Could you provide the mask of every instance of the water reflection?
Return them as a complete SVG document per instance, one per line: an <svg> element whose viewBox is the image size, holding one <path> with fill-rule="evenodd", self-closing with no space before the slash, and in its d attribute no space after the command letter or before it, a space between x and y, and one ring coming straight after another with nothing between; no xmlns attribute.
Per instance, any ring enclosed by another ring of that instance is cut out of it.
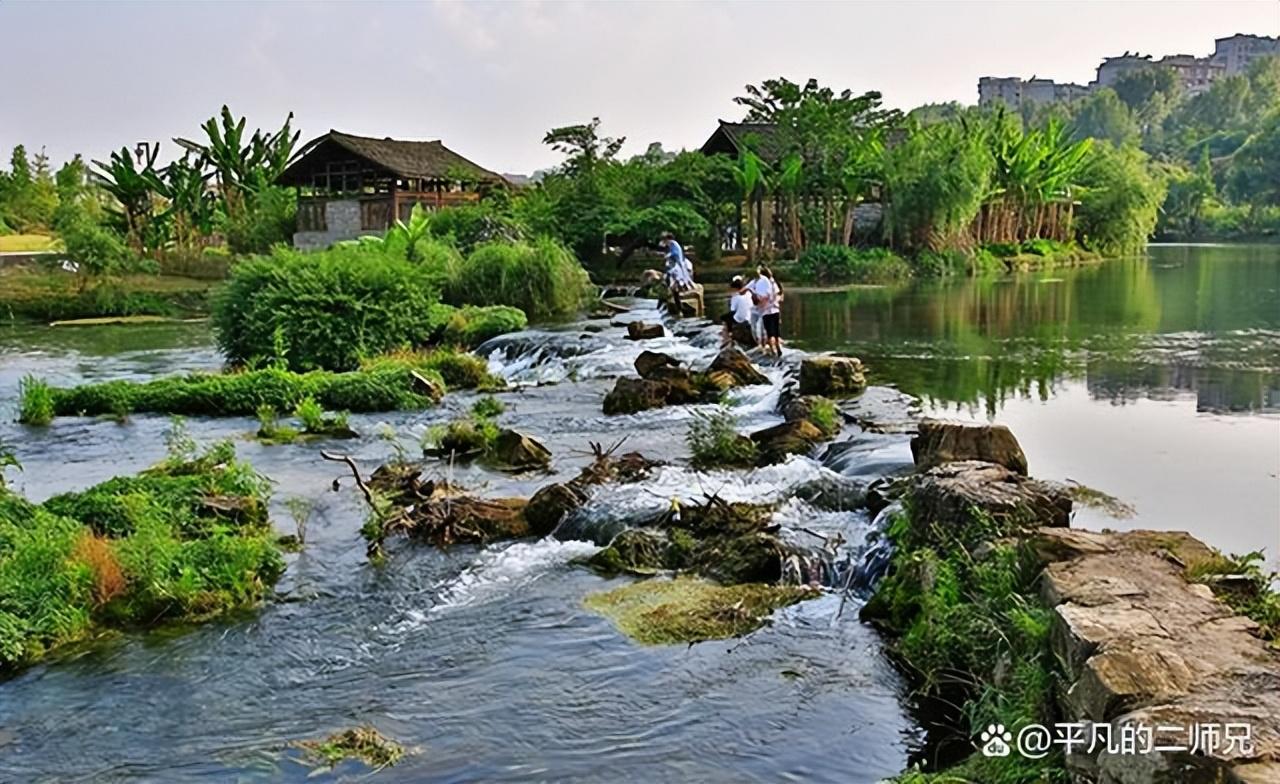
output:
<svg viewBox="0 0 1280 784"><path fill-rule="evenodd" d="M852 350L870 360L874 375L928 400L977 406L994 416L1012 396L1048 399L1064 380L1083 380L1097 398L1119 403L1141 396L1158 400L1188 393L1196 397L1198 411L1275 412L1280 394L1280 248L1272 246L1152 248L1151 257L1003 279L927 282L904 288L856 288L845 291L793 293L784 316L788 333L804 348Z"/></svg>

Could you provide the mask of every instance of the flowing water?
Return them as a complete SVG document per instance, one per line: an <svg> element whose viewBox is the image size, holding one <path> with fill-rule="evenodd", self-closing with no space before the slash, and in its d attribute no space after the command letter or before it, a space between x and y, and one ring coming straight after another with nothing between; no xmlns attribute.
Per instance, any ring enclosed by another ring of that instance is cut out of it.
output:
<svg viewBox="0 0 1280 784"><path fill-rule="evenodd" d="M874 781L901 769L920 738L903 705L903 688L871 631L857 621L857 603L835 592L780 611L772 624L742 640L659 647L638 646L581 605L586 594L621 585L575 565L629 519L713 492L731 500L779 501L778 522L845 539L841 563L858 563L873 523L862 511L819 510L794 497L815 484L838 488L842 477L807 457L758 471L697 474L680 467L691 408L679 407L608 418L600 412L604 393L644 347L665 351L697 364L709 362L716 350L716 331L690 325L688 333L638 345L624 339L623 327L598 321L503 337L484 350L493 368L513 383L502 419L541 440L556 454L554 474L507 476L475 466L457 466L452 478L490 495L526 495L547 482L572 476L590 460L589 441L623 446L673 463L642 484L606 488L553 539L442 551L404 543L381 569L368 565L359 529L366 512L350 485L334 494L331 480L345 473L318 458L321 447L351 452L367 472L393 454L393 444L375 435L386 423L410 451L427 428L468 409L475 395L453 394L431 412L352 416L363 437L354 442L264 447L245 438L257 425L249 418L189 421L197 439L237 438L240 454L275 481L274 516L283 533L292 526L283 501L296 495L315 502L304 552L291 558L276 599L255 612L195 628L129 635L73 650L0 683L0 781L263 781L358 780L369 772L352 762L316 775L288 744L366 722L418 751L377 777L389 781L653 781ZM0 332L0 438L16 446L25 471L12 476L16 487L34 500L143 468L162 457L165 417L138 415L125 424L68 417L39 430L12 424L14 395L22 375L34 372L60 384L115 378L135 378L220 365L204 324L182 326L66 329L18 328ZM765 367L773 384L738 390L731 401L744 430L773 424L783 368ZM899 437L879 466L902 468L910 458ZM659 316L643 308L623 318Z"/></svg>
<svg viewBox="0 0 1280 784"><path fill-rule="evenodd" d="M603 394L640 351L618 325L597 321L503 337L486 348L493 368L514 383L502 420L545 442L556 456L553 474L510 476L471 466L455 468L453 478L491 495L528 494L543 483L571 476L589 460L588 441L614 443L675 463L642 484L603 488L585 512L548 540L449 550L398 545L382 569L369 566L358 530L366 512L351 488L329 489L339 470L317 458L320 447L350 451L367 471L393 454L393 445L374 434L386 423L409 451L427 428L467 409L475 396L456 393L431 412L354 416L355 442L267 447L244 438L257 424L248 418L190 421L197 439L238 438L240 454L275 481L274 515L283 533L292 528L284 499L301 496L314 502L305 551L291 557L276 599L258 610L190 629L126 635L74 649L0 683L0 781L361 781L369 772L351 762L316 774L288 744L366 722L417 750L377 779L389 781L778 781L875 781L902 768L922 740L904 705L904 688L872 633L837 591L786 609L767 627L741 640L655 648L635 645L581 605L586 594L621 584L574 565L619 525L678 496L779 500L782 525L843 535L845 562L867 559L866 535L879 524L858 511L824 511L795 498L815 483L830 485L902 471L911 461L904 436L846 431L824 460L797 459L755 472L692 473L680 467L691 409L678 407L613 418L599 413ZM1035 475L1085 482L1135 505L1135 517L1118 521L1086 508L1077 525L1185 528L1228 550L1275 549L1280 525L1280 250L1157 248L1145 259L996 281L952 281L904 288L788 293L784 328L798 348L850 350L864 357L875 379L922 397L925 412L1008 422L1021 439ZM205 324L138 327L0 328L0 438L15 445L26 470L13 476L15 487L35 500L143 468L162 457L165 417L137 415L126 424L71 418L37 430L11 423L19 378L31 372L61 384L113 378L141 378L220 365ZM785 369L765 365L773 384L736 391L731 404L744 431L772 424ZM703 364L715 353L715 331L693 328L645 346ZM621 318L655 318L643 309Z"/></svg>
<svg viewBox="0 0 1280 784"><path fill-rule="evenodd" d="M797 347L849 351L865 359L872 378L923 398L925 414L1009 424L1026 451L1033 476L1077 481L1114 495L1134 508L1134 516L1119 520L1095 509L1079 508L1073 524L1092 528L1185 530L1224 550L1241 554L1262 549L1274 567L1280 554L1280 245L1263 246L1167 246L1150 248L1150 257L994 280L950 281L896 289L865 287L836 292L797 292L787 297L783 329Z"/></svg>

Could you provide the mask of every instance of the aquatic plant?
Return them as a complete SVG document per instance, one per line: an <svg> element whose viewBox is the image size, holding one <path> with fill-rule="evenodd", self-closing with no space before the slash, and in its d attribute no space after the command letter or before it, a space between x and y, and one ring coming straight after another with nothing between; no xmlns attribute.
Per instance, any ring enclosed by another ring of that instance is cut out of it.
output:
<svg viewBox="0 0 1280 784"><path fill-rule="evenodd" d="M298 546L305 545L307 526L315 507L315 502L311 499L300 496L291 496L285 500L285 506L294 522L295 526L295 538Z"/></svg>
<svg viewBox="0 0 1280 784"><path fill-rule="evenodd" d="M19 386L19 412L18 421L25 424L36 425L48 425L55 416L55 407L52 388L44 381L31 375L26 375L21 380Z"/></svg>
<svg viewBox="0 0 1280 784"><path fill-rule="evenodd" d="M634 583L606 592L589 595L584 602L587 608L605 615L625 634L639 642L652 645L689 643L742 636L767 624L771 613L777 609L816 595L816 590L808 587L749 584L721 586L709 581L690 577L679 577L671 580L653 579Z"/></svg>
<svg viewBox="0 0 1280 784"><path fill-rule="evenodd" d="M505 405L499 400L491 395L486 395L475 402L472 406L471 411L473 416L482 419L494 419L500 415L505 411Z"/></svg>
<svg viewBox="0 0 1280 784"><path fill-rule="evenodd" d="M422 409L433 405L446 388L438 373L416 359L388 359L370 364L366 370L337 373L322 371L298 373L278 368L226 373L195 373L140 382L118 380L63 389L50 388L54 416L115 414L119 412L152 412L212 416L256 416L263 405L278 411L291 411L308 396L330 411L362 412Z"/></svg>
<svg viewBox="0 0 1280 784"><path fill-rule="evenodd" d="M403 757L405 750L400 744L387 738L371 726L363 726L337 732L320 741L302 741L298 745L307 750L331 767L346 759L357 759L372 768L378 769L393 765Z"/></svg>
<svg viewBox="0 0 1280 784"><path fill-rule="evenodd" d="M297 439L300 434L296 429L286 425L281 425L275 408L267 403L258 407L256 414L259 423L259 427L255 435L259 440L268 443L290 443Z"/></svg>
<svg viewBox="0 0 1280 784"><path fill-rule="evenodd" d="M807 419L828 437L835 435L840 429L843 422L843 418L834 402L827 398L819 397L809 405Z"/></svg>
<svg viewBox="0 0 1280 784"><path fill-rule="evenodd" d="M174 456L138 475L117 477L83 491L58 495L38 506L0 489L0 670L36 659L58 646L91 635L96 628L150 625L172 618L199 619L259 601L284 568L265 513L269 482L237 459L229 442L222 442L184 459Z"/></svg>
<svg viewBox="0 0 1280 784"><path fill-rule="evenodd" d="M6 479L5 474L6 470L11 469L22 470L22 466L15 453L11 445L0 439L0 491L6 487Z"/></svg>
<svg viewBox="0 0 1280 784"><path fill-rule="evenodd" d="M758 457L757 447L752 440L736 431L737 420L728 408L721 406L709 412L694 412L685 438L692 454L692 462L695 467L703 469L713 468L742 467L754 465Z"/></svg>

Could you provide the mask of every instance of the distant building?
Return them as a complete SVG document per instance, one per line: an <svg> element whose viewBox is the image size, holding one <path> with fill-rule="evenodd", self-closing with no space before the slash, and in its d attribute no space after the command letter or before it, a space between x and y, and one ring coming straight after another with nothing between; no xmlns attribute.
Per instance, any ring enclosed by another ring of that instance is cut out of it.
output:
<svg viewBox="0 0 1280 784"><path fill-rule="evenodd" d="M1152 59L1150 55L1140 55L1136 53L1125 52L1123 55L1105 58L1101 64L1097 67L1095 85L1099 87L1113 87L1120 78L1132 72L1152 66Z"/></svg>
<svg viewBox="0 0 1280 784"><path fill-rule="evenodd" d="M1074 100L1087 94L1089 87L1071 83L1057 83L1052 80L1033 77L1027 81L1017 77L994 77L988 76L979 78L979 106L992 106L1000 103L1011 108L1017 108L1025 104L1040 105Z"/></svg>
<svg viewBox="0 0 1280 784"><path fill-rule="evenodd" d="M445 147L440 141L409 141L363 137L332 131L305 144L298 159L279 176L276 184L294 187L298 195L297 226L293 244L304 249L327 247L337 241L384 232L398 220L407 220L415 203L429 209L476 201L483 189L508 186L505 179Z"/></svg>
<svg viewBox="0 0 1280 784"><path fill-rule="evenodd" d="M1165 56L1156 65L1169 68L1175 72L1184 92L1190 96L1206 91L1215 81L1226 73L1225 65L1208 57L1200 58L1184 54Z"/></svg>
<svg viewBox="0 0 1280 784"><path fill-rule="evenodd" d="M1215 40L1215 50L1211 58L1213 62L1224 67L1226 75L1235 75L1245 73L1253 61L1261 57L1280 55L1280 38L1261 36L1249 34L1237 34L1230 37Z"/></svg>

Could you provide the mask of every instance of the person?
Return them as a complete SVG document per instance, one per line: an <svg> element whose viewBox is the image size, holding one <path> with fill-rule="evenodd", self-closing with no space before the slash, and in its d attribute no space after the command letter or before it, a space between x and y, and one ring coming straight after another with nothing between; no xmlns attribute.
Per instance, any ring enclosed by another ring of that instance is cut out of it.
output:
<svg viewBox="0 0 1280 784"><path fill-rule="evenodd" d="M760 317L760 331L757 335L762 349L781 357L780 310L783 293L772 272L767 266L761 265L757 270L757 277L752 285L753 299Z"/></svg>
<svg viewBox="0 0 1280 784"><path fill-rule="evenodd" d="M724 345L733 346L735 326L739 324L749 324L752 318L753 306L753 300L744 280L741 276L736 276L729 282L729 289L732 293L728 301L728 311L720 318L724 328Z"/></svg>
<svg viewBox="0 0 1280 784"><path fill-rule="evenodd" d="M666 253L665 259L666 269L666 283L671 292L673 302L678 302L680 293L692 289L694 285L692 265L685 254L681 246L670 232L666 232L661 236L660 245Z"/></svg>

